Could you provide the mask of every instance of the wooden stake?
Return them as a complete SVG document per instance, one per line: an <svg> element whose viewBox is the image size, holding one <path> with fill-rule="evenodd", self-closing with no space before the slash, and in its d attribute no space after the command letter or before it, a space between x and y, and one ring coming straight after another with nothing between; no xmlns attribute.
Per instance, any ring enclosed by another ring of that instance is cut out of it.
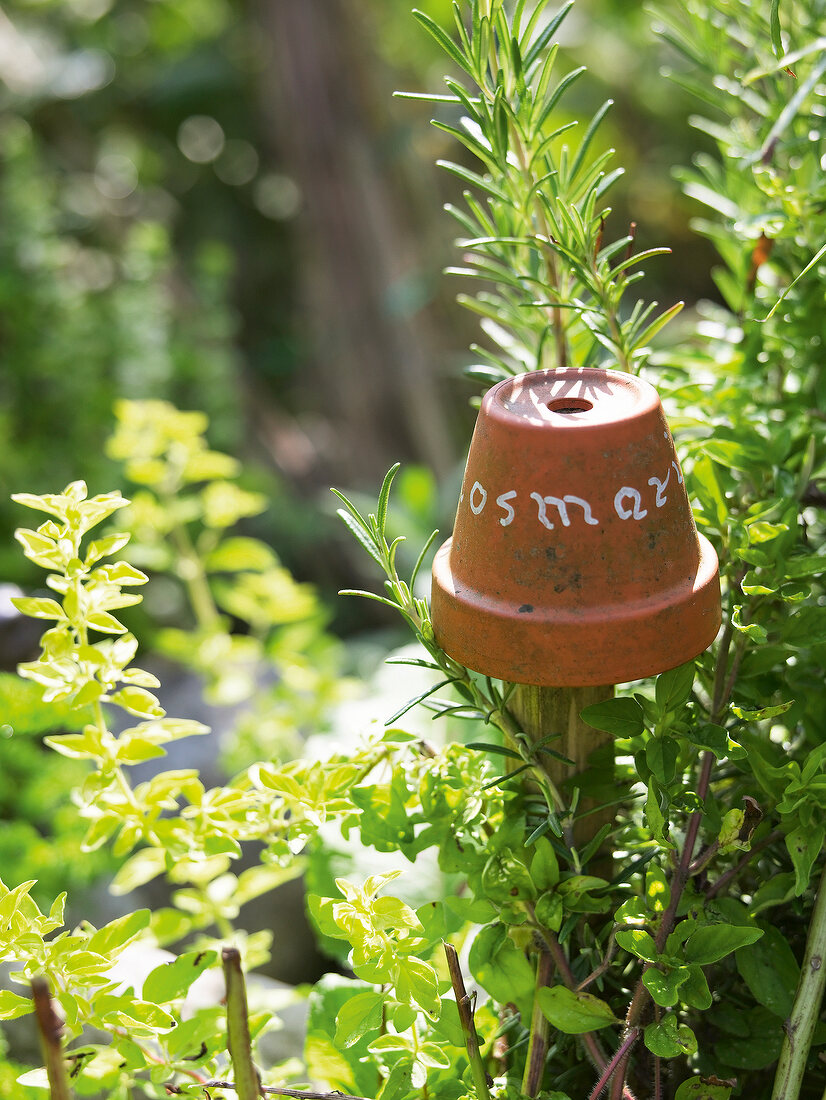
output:
<svg viewBox="0 0 826 1100"><path fill-rule="evenodd" d="M560 788L587 768L595 754L599 753L599 760L606 773L603 777L608 785L613 781L613 736L594 729L581 720L580 714L584 708L613 698L614 685L585 687L561 688L517 685L507 704L526 735L535 742L557 734L546 746L573 761L573 767L542 753L546 771L555 785ZM612 807L593 813L587 813L601 803L590 799L580 799L576 809L577 818L570 840L578 848L583 847L606 822L613 822L614 816Z"/></svg>

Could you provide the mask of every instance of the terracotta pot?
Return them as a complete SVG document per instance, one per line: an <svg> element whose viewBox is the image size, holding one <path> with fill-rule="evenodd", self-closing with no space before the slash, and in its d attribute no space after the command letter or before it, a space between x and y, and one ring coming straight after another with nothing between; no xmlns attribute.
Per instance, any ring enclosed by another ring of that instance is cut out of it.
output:
<svg viewBox="0 0 826 1100"><path fill-rule="evenodd" d="M438 551L433 566L432 617L436 638L449 655L471 669L511 682L562 687L620 683L658 673L687 662L710 645L720 626L720 594L717 559L711 544L696 531L674 446L656 390L638 378L608 369L537 371L498 383L484 398L471 445L453 535Z"/></svg>

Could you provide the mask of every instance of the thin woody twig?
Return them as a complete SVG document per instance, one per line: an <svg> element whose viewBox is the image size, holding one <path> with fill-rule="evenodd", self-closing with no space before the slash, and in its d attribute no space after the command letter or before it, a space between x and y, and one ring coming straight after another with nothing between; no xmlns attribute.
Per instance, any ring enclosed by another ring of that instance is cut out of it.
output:
<svg viewBox="0 0 826 1100"><path fill-rule="evenodd" d="M237 1083L235 1087L240 1100L257 1100L261 1095L260 1075L253 1061L245 983L238 948L226 947L221 951L226 986L227 1034L229 1053Z"/></svg>
<svg viewBox="0 0 826 1100"><path fill-rule="evenodd" d="M43 976L32 978L31 986L38 1031L48 1077L51 1100L71 1100L71 1093L65 1066L61 1039L62 1025L54 1009L48 982Z"/></svg>
<svg viewBox="0 0 826 1100"><path fill-rule="evenodd" d="M466 990L456 950L451 944L445 943L444 950L457 1005L458 1013L476 1093L479 1100L491 1100L489 1089L490 1081L481 1054L475 1026L474 1015L471 999Z"/></svg>
<svg viewBox="0 0 826 1100"><path fill-rule="evenodd" d="M611 965L618 948L613 930L612 932L606 952L601 963L584 979L575 987L575 992L582 992L598 978L609 969Z"/></svg>
<svg viewBox="0 0 826 1100"><path fill-rule="evenodd" d="M295 1100L367 1100L367 1098L349 1095L336 1090L328 1091L303 1090L277 1086L261 1086L261 1094L295 1098ZM204 1083L203 1087L207 1089L236 1089L234 1082L219 1080L211 1080Z"/></svg>

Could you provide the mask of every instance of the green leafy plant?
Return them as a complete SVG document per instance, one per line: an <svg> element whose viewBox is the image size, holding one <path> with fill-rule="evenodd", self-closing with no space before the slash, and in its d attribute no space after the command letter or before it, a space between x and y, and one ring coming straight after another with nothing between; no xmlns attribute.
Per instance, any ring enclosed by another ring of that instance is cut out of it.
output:
<svg viewBox="0 0 826 1100"><path fill-rule="evenodd" d="M0 778L0 819L3 823L0 839L0 858L6 877L15 882L30 876L37 878L36 896L43 902L65 888L79 893L114 869L108 853L100 851L80 863L74 860L85 831L74 807L67 803L66 791L82 783L87 772L83 765L58 759L43 742L43 736L79 729L88 716L83 711L43 702L37 686L9 673L0 675L0 712L3 716L3 766Z"/></svg>
<svg viewBox="0 0 826 1100"><path fill-rule="evenodd" d="M164 401L120 401L116 407L117 427L107 444L108 455L122 463L127 480L137 486L123 520L132 537L132 557L155 575L164 575L182 591L151 640L154 649L203 677L208 702L242 707L227 753L229 762L240 767L259 757L289 756L300 753L300 734L324 730L330 707L348 693L348 683L341 676L341 646L324 630L326 615L312 586L296 582L266 542L238 532L239 524L265 511L267 498L240 485L241 464L231 456L211 449L206 439L207 417L199 412L183 412Z"/></svg>
<svg viewBox="0 0 826 1100"><path fill-rule="evenodd" d="M172 1085L177 1077L203 1082L216 1075L219 1054L226 1049L223 1012L212 1009L185 1028L179 1008L189 986L218 955L203 936L177 961L174 981L165 963L143 981L144 1000L130 989L122 994L111 971L124 947L143 932L156 945L213 927L242 944L246 966L265 959L269 934L233 934L233 921L243 904L300 873L300 850L327 819L356 812L344 793L392 752L391 745L371 745L357 758L325 764L258 765L226 787L206 791L193 770L162 771L133 788L128 773L134 765L164 754L164 744L207 731L200 723L167 717L156 697L157 679L132 664L138 643L113 613L141 599L123 588L144 584L147 576L124 560L103 561L128 543L129 535L119 531L91 541L87 534L128 502L118 492L90 497L83 482L74 482L61 495L17 495L17 501L50 517L36 529L20 529L16 534L30 560L49 570L48 587L60 598L28 597L16 600L21 612L53 623L44 635L40 659L20 666L21 675L42 687L44 701L83 707L89 715L80 732L50 736L46 742L61 755L93 765L76 796L81 814L89 823L82 847L90 852L108 843L119 858L139 848L121 867L113 886L125 892L165 871L178 886L175 909L139 912L98 929L86 925L49 937L62 924L63 894L45 915L30 897L31 881L4 891L1 903L9 918L0 949L0 958L15 961L14 981L28 981L42 974L58 1003L67 1038L78 1037L88 1025L108 1031L118 1057L82 1043L67 1054L79 1087L110 1087L117 1096L146 1076ZM267 862L235 876L227 868L240 853L242 840L268 844ZM32 1000L4 991L1 1016L8 1019L32 1010ZM114 735L106 711L116 706L140 721ZM186 1065L182 1042L203 1048L198 1071ZM255 1035L269 1018L259 1014L250 1024ZM160 1057L153 1046L175 1026L174 1040L162 1039Z"/></svg>

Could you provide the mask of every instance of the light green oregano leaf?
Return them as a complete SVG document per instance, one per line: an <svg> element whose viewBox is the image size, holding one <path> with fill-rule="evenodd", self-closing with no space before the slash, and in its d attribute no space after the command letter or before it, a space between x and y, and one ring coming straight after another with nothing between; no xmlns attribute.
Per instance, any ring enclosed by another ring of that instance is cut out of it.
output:
<svg viewBox="0 0 826 1100"><path fill-rule="evenodd" d="M695 665L693 661L666 672L657 677L655 695L657 705L661 713L680 708L687 702L690 697L695 675Z"/></svg>
<svg viewBox="0 0 826 1100"><path fill-rule="evenodd" d="M672 782L675 776L679 755L679 745L674 738L667 736L651 737L646 746L645 751L646 762L651 772L662 786L666 787Z"/></svg>
<svg viewBox="0 0 826 1100"><path fill-rule="evenodd" d="M667 835L668 823L660 804L659 788L654 778L652 778L649 785L649 789L645 804L645 818L652 835L662 848L674 849L675 845Z"/></svg>
<svg viewBox="0 0 826 1100"><path fill-rule="evenodd" d="M691 478L691 487L695 492L700 502L705 517L709 523L721 528L725 527L728 517L728 508L724 493L721 487L714 464L705 454L695 460Z"/></svg>
<svg viewBox="0 0 826 1100"><path fill-rule="evenodd" d="M688 967L688 977L681 985L679 991L679 1000L689 1006L704 1011L712 1005L712 996L704 973L700 965L693 964Z"/></svg>
<svg viewBox="0 0 826 1100"><path fill-rule="evenodd" d="M144 982L142 995L145 1000L157 1003L166 1003L184 997L192 984L203 971L216 964L217 955L215 951L191 951L179 956L171 962L162 964L151 971Z"/></svg>
<svg viewBox="0 0 826 1100"><path fill-rule="evenodd" d="M754 623L747 623L743 621L744 608L738 604L733 610L731 618L732 626L739 632L747 636L754 641L762 644L766 642L768 636L765 628L758 624Z"/></svg>
<svg viewBox="0 0 826 1100"><path fill-rule="evenodd" d="M383 1009L386 999L385 993L365 991L357 994L343 1005L337 1014L335 1040L337 1044L346 1050L364 1036L381 1028Z"/></svg>
<svg viewBox="0 0 826 1100"><path fill-rule="evenodd" d="M822 849L826 832L826 828L822 825L808 828L800 827L789 832L785 839L786 846L792 860L795 872L795 896L801 896L808 887L812 868Z"/></svg>
<svg viewBox="0 0 826 1100"><path fill-rule="evenodd" d="M500 924L488 924L482 928L472 943L469 955L469 963L471 972L485 990L501 1003L527 1001L532 997L535 983L533 969L525 956L508 936L506 928Z"/></svg>
<svg viewBox="0 0 826 1100"><path fill-rule="evenodd" d="M800 967L795 956L784 935L771 925L767 925L762 939L737 951L735 955L737 969L757 1002L761 1004L781 1020L787 1019L791 1014L800 975Z"/></svg>
<svg viewBox="0 0 826 1100"><path fill-rule="evenodd" d="M639 958L652 963L657 960L658 955L654 939L650 934L642 929L624 929L616 932L616 940L620 947Z"/></svg>
<svg viewBox="0 0 826 1100"><path fill-rule="evenodd" d="M49 598L31 597L14 597L11 601L14 607L23 614L33 618L62 620L66 618L63 608L55 601Z"/></svg>
<svg viewBox="0 0 826 1100"><path fill-rule="evenodd" d="M651 912L659 914L665 911L670 901L671 893L667 878L664 871L656 864L650 864L646 870L645 883L645 898L647 907Z"/></svg>
<svg viewBox="0 0 826 1100"><path fill-rule="evenodd" d="M745 721L762 721L777 716L786 712L794 705L794 699L778 705L768 706L757 709L748 709L732 705L731 710L737 717Z"/></svg>
<svg viewBox="0 0 826 1100"><path fill-rule="evenodd" d="M25 1015L33 1011L33 1001L31 997L25 997L13 992L9 990L0 990L0 1019L9 1020Z"/></svg>
<svg viewBox="0 0 826 1100"><path fill-rule="evenodd" d="M148 926L152 915L150 909L141 909L115 919L96 931L89 940L88 949L103 955L107 955L125 945Z"/></svg>
<svg viewBox="0 0 826 1100"><path fill-rule="evenodd" d="M163 872L166 868L166 855L163 849L157 848L145 848L138 851L125 862L116 874L110 886L110 892L116 895L126 894L137 887L144 884Z"/></svg>
<svg viewBox="0 0 826 1100"><path fill-rule="evenodd" d="M432 1017L437 1017L442 1007L438 991L438 978L432 966L414 956L408 956L399 958L396 979L396 993L400 1001L416 1005Z"/></svg>
<svg viewBox="0 0 826 1100"><path fill-rule="evenodd" d="M404 1057L394 1064L381 1090L378 1094L378 1100L400 1100L409 1095L414 1086L413 1076L415 1064L411 1058Z"/></svg>

